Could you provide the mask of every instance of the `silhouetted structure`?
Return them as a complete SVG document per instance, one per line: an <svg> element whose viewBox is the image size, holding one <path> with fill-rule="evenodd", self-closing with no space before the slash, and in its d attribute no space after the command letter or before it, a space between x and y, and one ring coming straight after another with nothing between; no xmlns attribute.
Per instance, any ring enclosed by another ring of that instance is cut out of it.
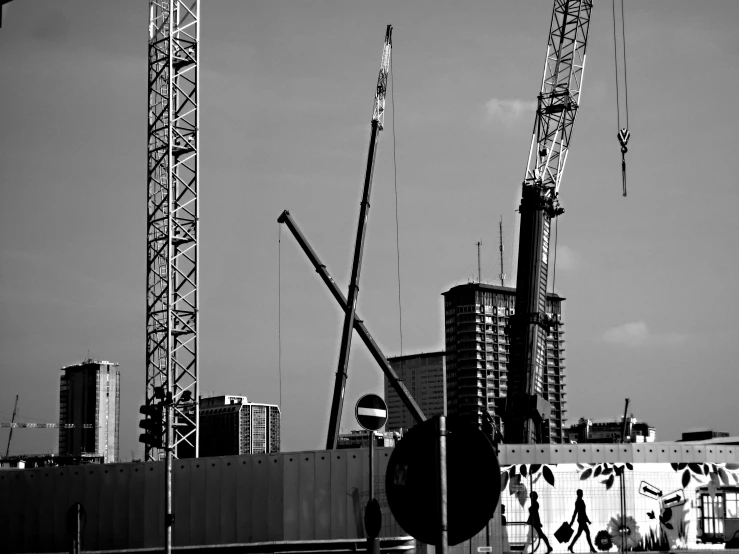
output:
<svg viewBox="0 0 739 554"><path fill-rule="evenodd" d="M79 456L83 454L98 454L107 463L117 462L119 458L120 383L120 373L115 362L87 359L82 362L65 367L60 378L60 403L59 424L73 424L74 428L59 428L59 456ZM91 424L93 428L82 428L86 424Z"/></svg>

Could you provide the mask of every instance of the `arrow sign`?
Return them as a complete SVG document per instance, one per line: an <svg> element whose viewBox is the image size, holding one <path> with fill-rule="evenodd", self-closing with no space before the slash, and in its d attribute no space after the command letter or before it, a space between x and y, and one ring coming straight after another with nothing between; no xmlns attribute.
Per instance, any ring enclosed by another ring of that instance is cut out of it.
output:
<svg viewBox="0 0 739 554"><path fill-rule="evenodd" d="M387 420L387 406L382 398L374 394L369 394L360 398L356 406L355 413L357 421L362 428L369 431L374 431L378 430L384 426Z"/></svg>
<svg viewBox="0 0 739 554"><path fill-rule="evenodd" d="M684 492L682 489L677 489L679 490L674 491L663 497L662 502L664 508L672 507L677 505L684 504L686 500Z"/></svg>
<svg viewBox="0 0 739 554"><path fill-rule="evenodd" d="M639 487L639 493L650 498L659 499L663 494L661 490L654 486L642 481Z"/></svg>

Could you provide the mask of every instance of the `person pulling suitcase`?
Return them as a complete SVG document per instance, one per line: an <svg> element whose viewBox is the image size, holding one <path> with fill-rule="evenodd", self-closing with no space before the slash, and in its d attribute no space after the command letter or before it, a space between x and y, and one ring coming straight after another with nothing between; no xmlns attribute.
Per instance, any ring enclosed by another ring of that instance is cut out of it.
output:
<svg viewBox="0 0 739 554"><path fill-rule="evenodd" d="M568 547L568 551L574 554L572 548L584 530L589 545L591 554L596 552L592 542L588 524L592 523L587 516L585 503L583 499L583 491L579 489L577 491L577 499L575 502L575 508L570 525L571 527L577 517L578 525L578 529L572 541Z"/></svg>

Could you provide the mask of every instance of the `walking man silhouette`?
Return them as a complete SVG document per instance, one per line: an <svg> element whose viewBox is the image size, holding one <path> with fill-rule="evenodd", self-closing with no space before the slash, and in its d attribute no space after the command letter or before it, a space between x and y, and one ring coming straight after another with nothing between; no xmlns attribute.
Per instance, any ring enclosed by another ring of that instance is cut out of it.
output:
<svg viewBox="0 0 739 554"><path fill-rule="evenodd" d="M579 489L577 491L577 499L575 503L575 508L570 525L571 527L576 517L578 521L578 530L568 547L568 551L572 553L573 546L584 530L589 545L591 554L596 552L596 551L592 543L589 528L588 526L591 522L587 516L585 503L583 499L583 491Z"/></svg>
<svg viewBox="0 0 739 554"><path fill-rule="evenodd" d="M530 499L531 497L531 505L529 509L529 517L527 522L531 527L545 543L548 549L546 554L550 554L553 550L546 536L543 532L539 514L538 494L535 492L531 492Z"/></svg>

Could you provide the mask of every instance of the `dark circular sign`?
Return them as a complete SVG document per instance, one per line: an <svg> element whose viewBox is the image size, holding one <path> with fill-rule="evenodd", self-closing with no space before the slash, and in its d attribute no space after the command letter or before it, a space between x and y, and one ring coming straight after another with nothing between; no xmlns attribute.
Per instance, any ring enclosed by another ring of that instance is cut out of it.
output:
<svg viewBox="0 0 739 554"><path fill-rule="evenodd" d="M384 426L387 420L387 407L383 399L377 395L373 394L369 394L360 398L356 404L355 413L357 421L362 428L369 431L374 431L378 430Z"/></svg>
<svg viewBox="0 0 739 554"><path fill-rule="evenodd" d="M455 545L467 540L483 529L494 514L500 495L500 468L492 444L477 427L459 421L455 418L447 418L447 493L448 545ZM386 492L389 506L396 520L404 530L415 538L427 544L437 544L440 536L440 523L438 463L438 446L439 440L436 417L412 427L396 445L389 461L386 473Z"/></svg>

